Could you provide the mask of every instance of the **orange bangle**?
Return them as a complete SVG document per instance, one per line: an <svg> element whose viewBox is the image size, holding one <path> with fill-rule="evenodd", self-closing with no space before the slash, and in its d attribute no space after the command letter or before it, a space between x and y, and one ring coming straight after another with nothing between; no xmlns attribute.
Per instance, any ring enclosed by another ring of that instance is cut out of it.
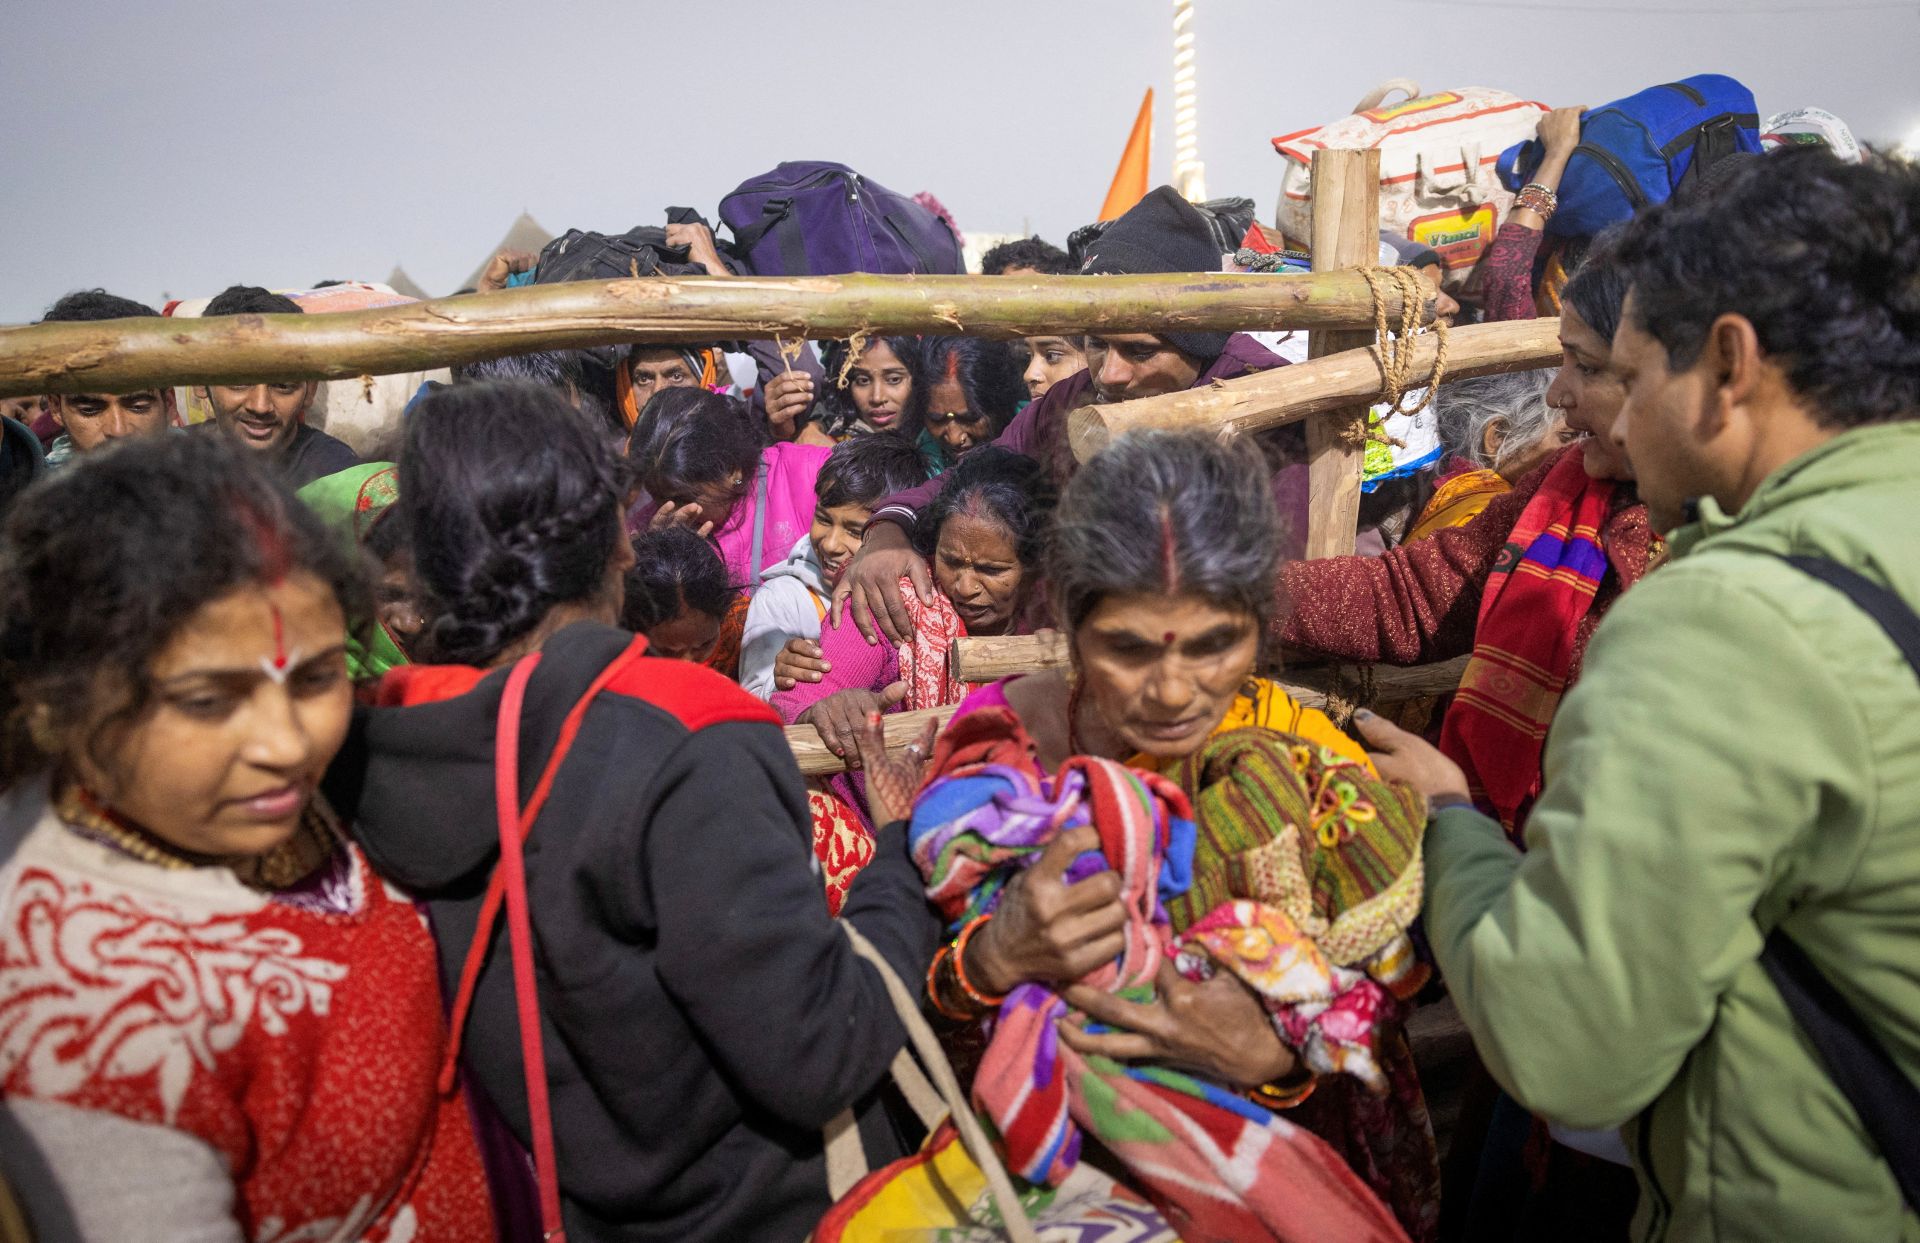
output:
<svg viewBox="0 0 1920 1243"><path fill-rule="evenodd" d="M1246 1094L1255 1102L1274 1110L1289 1109L1302 1103L1313 1094L1317 1086L1317 1077L1310 1072L1304 1082L1295 1087L1282 1087L1272 1083L1259 1085Z"/></svg>
<svg viewBox="0 0 1920 1243"><path fill-rule="evenodd" d="M975 1004L990 1010L997 1008L1006 1000L1006 994L994 995L985 993L975 987L969 979L964 968L964 953L972 937L993 918L990 913L976 918L964 927L956 938L953 945L953 968L955 977L962 991Z"/></svg>
<svg viewBox="0 0 1920 1243"><path fill-rule="evenodd" d="M940 946L929 966L926 983L927 992L930 1003L937 1012L948 1019L960 1022L970 1021L974 1016L951 1009L941 1000L938 978L940 966L953 952L951 945Z"/></svg>

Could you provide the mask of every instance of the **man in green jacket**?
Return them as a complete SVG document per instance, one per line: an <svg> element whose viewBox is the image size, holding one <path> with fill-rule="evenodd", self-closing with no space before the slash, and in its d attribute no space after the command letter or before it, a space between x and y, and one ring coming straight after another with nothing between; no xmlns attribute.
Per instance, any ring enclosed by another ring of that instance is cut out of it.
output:
<svg viewBox="0 0 1920 1243"><path fill-rule="evenodd" d="M1622 598L1599 629L1554 722L1524 855L1468 803L1460 771L1431 747L1373 717L1360 720L1384 773L1414 781L1439 807L1427 835L1427 929L1442 972L1490 1072L1523 1105L1565 1126L1620 1127L1642 1184L1635 1229L1641 1240L1920 1241L1920 1220L1758 961L1769 930L1782 927L1858 1013L1904 1074L1920 1081L1920 683L1887 634L1846 596L1781 559L1787 553L1831 559L1920 604L1920 168L1889 163L1845 165L1820 152L1793 150L1759 160L1708 198L1671 204L1636 221L1622 248L1634 279L1612 355L1629 395L1616 427L1651 513L1672 523L1671 559Z"/></svg>

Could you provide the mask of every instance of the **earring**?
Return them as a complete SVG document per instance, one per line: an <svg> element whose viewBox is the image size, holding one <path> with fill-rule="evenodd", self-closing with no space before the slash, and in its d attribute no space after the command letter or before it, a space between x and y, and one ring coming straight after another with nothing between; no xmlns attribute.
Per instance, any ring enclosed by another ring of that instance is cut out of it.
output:
<svg viewBox="0 0 1920 1243"><path fill-rule="evenodd" d="M54 755L60 751L60 738L53 721L50 705L38 704L30 712L27 719L29 736L35 748L45 755Z"/></svg>

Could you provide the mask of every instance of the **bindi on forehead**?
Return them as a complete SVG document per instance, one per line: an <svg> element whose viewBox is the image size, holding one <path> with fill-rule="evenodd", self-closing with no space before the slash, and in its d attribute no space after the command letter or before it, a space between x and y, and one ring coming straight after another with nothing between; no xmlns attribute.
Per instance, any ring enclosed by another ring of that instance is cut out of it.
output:
<svg viewBox="0 0 1920 1243"><path fill-rule="evenodd" d="M290 652L287 645L285 619L277 602L269 600L268 605L271 617L273 648L271 656L261 656L259 663L266 676L274 682L284 685L293 666L298 663L300 654L297 649Z"/></svg>
<svg viewBox="0 0 1920 1243"><path fill-rule="evenodd" d="M328 585L303 570L294 572L277 589L256 585L240 588L201 607L181 625L154 656L148 671L157 683L192 674L248 675L282 681L320 654L345 643L346 629L339 605Z"/></svg>

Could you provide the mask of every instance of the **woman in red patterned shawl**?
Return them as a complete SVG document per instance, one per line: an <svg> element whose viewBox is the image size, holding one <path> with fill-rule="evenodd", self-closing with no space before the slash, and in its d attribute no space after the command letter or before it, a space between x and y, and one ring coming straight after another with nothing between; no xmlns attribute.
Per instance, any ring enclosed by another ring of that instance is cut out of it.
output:
<svg viewBox="0 0 1920 1243"><path fill-rule="evenodd" d="M218 437L164 436L92 458L21 502L0 551L0 829L7 858L0 870L0 1093L42 1153L85 1239L267 1238L477 1239L495 1232L487 1183L462 1094L436 1088L446 1046L434 945L417 908L377 878L316 791L346 734L353 706L345 617L368 613L350 556L312 515Z"/></svg>

